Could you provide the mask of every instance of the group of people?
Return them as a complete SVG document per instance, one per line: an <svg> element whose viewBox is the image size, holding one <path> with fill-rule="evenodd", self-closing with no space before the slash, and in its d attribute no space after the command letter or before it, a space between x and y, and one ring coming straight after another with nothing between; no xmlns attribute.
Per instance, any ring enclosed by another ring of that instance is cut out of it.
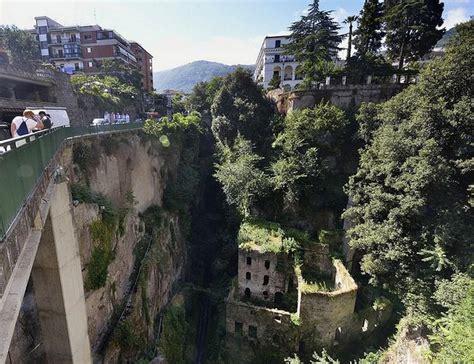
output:
<svg viewBox="0 0 474 364"><path fill-rule="evenodd" d="M10 129L12 137L17 137L29 134L35 131L46 129L51 129L53 123L51 121L51 116L44 111L40 111L37 115L31 110L26 109L23 113L23 115L15 117L12 121Z"/></svg>
<svg viewBox="0 0 474 364"><path fill-rule="evenodd" d="M106 122L106 123L110 124L117 123L128 123L130 122L130 118L129 114L123 114L111 112L110 114L107 110L104 114L104 118Z"/></svg>

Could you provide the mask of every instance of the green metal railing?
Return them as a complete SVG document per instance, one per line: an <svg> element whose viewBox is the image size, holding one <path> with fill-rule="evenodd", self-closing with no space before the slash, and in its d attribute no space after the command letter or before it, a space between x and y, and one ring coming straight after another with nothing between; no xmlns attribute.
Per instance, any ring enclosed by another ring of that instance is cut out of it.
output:
<svg viewBox="0 0 474 364"><path fill-rule="evenodd" d="M43 132L31 134L27 136L0 142L0 151L7 151L0 155L0 241L4 239L9 228L34 189L49 163L63 142L68 138L87 135L115 132L142 128L143 124L133 124L109 125L90 127L62 127Z"/></svg>

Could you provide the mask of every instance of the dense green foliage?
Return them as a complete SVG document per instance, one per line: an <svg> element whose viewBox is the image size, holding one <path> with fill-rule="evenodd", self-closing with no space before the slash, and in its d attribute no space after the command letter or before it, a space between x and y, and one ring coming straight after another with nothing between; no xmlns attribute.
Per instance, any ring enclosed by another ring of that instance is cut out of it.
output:
<svg viewBox="0 0 474 364"><path fill-rule="evenodd" d="M277 137L274 143L274 147L277 155L271 167L273 174L273 182L274 190L283 193L285 208L294 208L299 201L312 210L341 203L340 199L345 199L340 188L344 182L335 182L344 176L342 159L347 158L341 153L349 123L343 111L329 104L321 104L312 109L299 110L288 114L283 123L282 131Z"/></svg>
<svg viewBox="0 0 474 364"><path fill-rule="evenodd" d="M474 30L472 21L459 27L459 32L450 45L444 58L432 61L422 73L417 84L411 87L384 104L363 108L362 115L368 115L363 134L368 143L362 151L358 172L351 179L347 191L354 205L345 213L355 224L350 231L351 243L364 253L361 265L362 270L370 275L372 283L388 288L398 295L411 311L430 312L434 310L433 294L437 281L448 278L455 272L466 271L472 260L472 240L474 225L470 195L472 180L473 113L472 108L473 80L472 71L474 43Z"/></svg>
<svg viewBox="0 0 474 364"><path fill-rule="evenodd" d="M224 146L221 149L220 163L216 164L216 168L215 177L221 184L229 204L236 207L242 216L250 216L252 208L258 198L264 196L269 190L269 175L262 170L258 165L263 158L254 153L251 143L239 135L236 139L232 147Z"/></svg>
<svg viewBox="0 0 474 364"><path fill-rule="evenodd" d="M185 311L183 305L172 305L165 312L163 323L163 331L160 340L160 348L169 363L184 364L184 351L186 326L185 317Z"/></svg>
<svg viewBox="0 0 474 364"><path fill-rule="evenodd" d="M444 28L439 28L443 23L442 15L444 6L439 0L385 0L385 18L386 42L389 56L393 59L398 59L400 71L403 67L405 60L411 61L417 60L430 51L442 36L444 32Z"/></svg>
<svg viewBox="0 0 474 364"><path fill-rule="evenodd" d="M16 65L24 65L30 61L38 60L40 59L39 42L29 33L14 26L0 25L0 48L3 48L8 51L9 57L12 63Z"/></svg>
<svg viewBox="0 0 474 364"><path fill-rule="evenodd" d="M121 60L115 59L106 59L100 62L99 68L104 75L113 77L119 80L122 84L132 86L138 90L142 89L142 75L138 68L132 67Z"/></svg>
<svg viewBox="0 0 474 364"><path fill-rule="evenodd" d="M358 26L354 34L354 45L358 56L363 56L369 53L374 55L378 53L382 45L382 40L385 35L382 27L383 25L383 3L378 0L368 0L365 1L358 20Z"/></svg>
<svg viewBox="0 0 474 364"><path fill-rule="evenodd" d="M215 96L211 109L213 118L212 123L212 131L217 141L222 144L232 146L238 134L252 142L259 153L262 153L270 148L271 140L272 123L274 116L274 107L270 100L266 99L263 94L261 89L255 84L250 73L240 67L233 73L229 75L225 78L221 87Z"/></svg>
<svg viewBox="0 0 474 364"><path fill-rule="evenodd" d="M293 23L289 29L291 33L290 37L291 41L285 48L285 52L295 56L298 61L301 62L301 69L304 76L304 85L311 89L315 81L321 82L327 76L333 75L336 69L332 60L336 55L339 49L338 46L343 38L338 34L339 26L331 16L331 11L320 10L319 5L319 0L315 0L309 6L308 13L302 16L301 19Z"/></svg>
<svg viewBox="0 0 474 364"><path fill-rule="evenodd" d="M125 83L115 76L105 75L94 75L76 74L71 77L71 82L75 91L79 94L91 96L99 107L100 107L104 110L111 109L118 106L124 106L133 103L134 99L138 96L138 91L136 87L131 84Z"/></svg>
<svg viewBox="0 0 474 364"><path fill-rule="evenodd" d="M474 362L474 279L466 275L456 275L452 281L447 281L440 285L437 293L438 295L437 300L448 308L447 314L435 322L434 334L429 339L433 344L432 358L438 362L461 362L470 363Z"/></svg>
<svg viewBox="0 0 474 364"><path fill-rule="evenodd" d="M187 100L190 106L190 109L196 111L200 112L202 114L209 113L215 97L217 93L220 89L223 83L223 77L216 77L208 81L202 81L198 83L194 86L192 91Z"/></svg>

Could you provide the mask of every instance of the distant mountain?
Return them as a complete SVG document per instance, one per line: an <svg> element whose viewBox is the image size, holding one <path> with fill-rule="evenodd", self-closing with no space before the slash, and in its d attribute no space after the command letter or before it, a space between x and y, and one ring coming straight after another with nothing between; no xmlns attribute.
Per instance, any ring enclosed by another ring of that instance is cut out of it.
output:
<svg viewBox="0 0 474 364"><path fill-rule="evenodd" d="M220 63L201 60L202 61L197 61L168 70L154 72L154 82L155 88L159 91L163 91L168 89L186 92L190 92L196 83L203 81L207 81L215 77L224 76L232 72L239 66L249 69L253 72L255 66L251 65L227 65Z"/></svg>
<svg viewBox="0 0 474 364"><path fill-rule="evenodd" d="M443 36L437 43L435 46L435 48L442 48L446 47L447 44L451 37L456 34L455 29L455 27L453 27L446 31Z"/></svg>

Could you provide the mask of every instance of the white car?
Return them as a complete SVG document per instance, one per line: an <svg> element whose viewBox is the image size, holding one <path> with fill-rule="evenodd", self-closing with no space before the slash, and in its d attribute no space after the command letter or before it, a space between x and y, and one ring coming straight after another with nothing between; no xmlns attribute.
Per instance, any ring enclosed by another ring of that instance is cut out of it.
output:
<svg viewBox="0 0 474 364"><path fill-rule="evenodd" d="M91 126L97 126L106 124L106 119L102 118L94 118L91 124Z"/></svg>

